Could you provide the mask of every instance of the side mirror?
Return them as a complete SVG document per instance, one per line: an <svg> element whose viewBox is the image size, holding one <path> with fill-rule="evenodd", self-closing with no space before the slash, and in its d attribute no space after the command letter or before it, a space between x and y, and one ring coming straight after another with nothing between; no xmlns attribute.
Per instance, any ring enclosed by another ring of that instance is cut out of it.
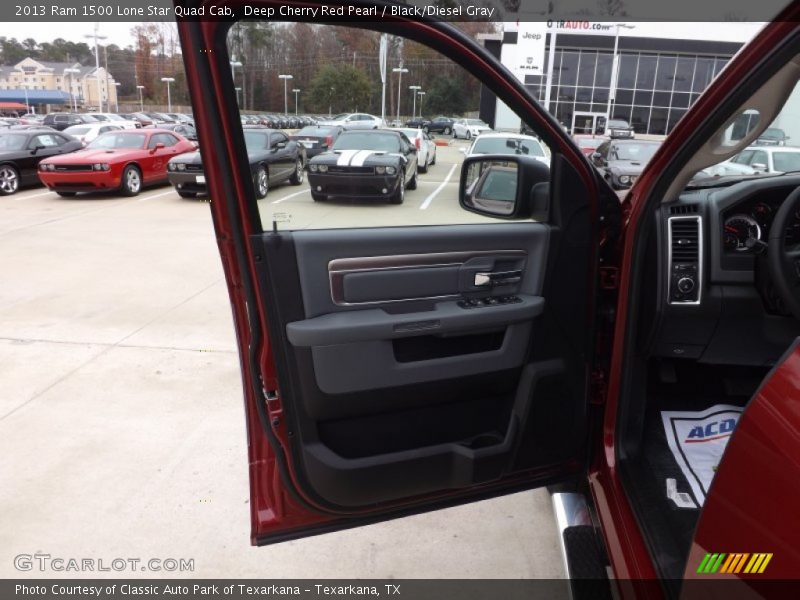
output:
<svg viewBox="0 0 800 600"><path fill-rule="evenodd" d="M594 164L598 165L602 165L604 161L603 162L603 157L601 153L594 151L590 156L591 159Z"/></svg>
<svg viewBox="0 0 800 600"><path fill-rule="evenodd" d="M154 153L157 151L162 149L166 147L165 146L164 143L158 142L154 147L152 151Z"/></svg>
<svg viewBox="0 0 800 600"><path fill-rule="evenodd" d="M38 146L34 146L31 151L31 154L34 155L38 153L38 151L45 149L45 146L41 145L36 145Z"/></svg>
<svg viewBox="0 0 800 600"><path fill-rule="evenodd" d="M750 165L754 170L759 171L766 171L767 169L767 165L762 163L753 163Z"/></svg>
<svg viewBox="0 0 800 600"><path fill-rule="evenodd" d="M532 208L531 197L535 184L550 182L550 170L548 166L530 156L483 155L464 159L462 166L459 188L459 202L462 209L482 215L507 219L522 219L530 217Z"/></svg>

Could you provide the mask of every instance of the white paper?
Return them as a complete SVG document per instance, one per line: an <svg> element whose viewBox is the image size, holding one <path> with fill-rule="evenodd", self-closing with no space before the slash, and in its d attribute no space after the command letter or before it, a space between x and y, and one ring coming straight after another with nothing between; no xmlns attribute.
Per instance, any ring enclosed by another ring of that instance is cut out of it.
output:
<svg viewBox="0 0 800 600"><path fill-rule="evenodd" d="M676 461L687 480L698 505L703 505L718 465L742 412L743 408L727 405L715 405L703 411L662 411L662 418L669 447Z"/></svg>
<svg viewBox="0 0 800 600"><path fill-rule="evenodd" d="M196 178L196 183L206 183L205 177L202 175L197 175Z"/></svg>

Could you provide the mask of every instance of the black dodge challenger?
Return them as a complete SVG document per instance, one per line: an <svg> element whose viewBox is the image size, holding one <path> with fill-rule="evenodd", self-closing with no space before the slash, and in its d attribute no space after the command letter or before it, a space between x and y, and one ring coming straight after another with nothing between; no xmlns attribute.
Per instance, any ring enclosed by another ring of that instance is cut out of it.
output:
<svg viewBox="0 0 800 600"><path fill-rule="evenodd" d="M287 180L293 185L303 184L306 158L304 147L291 139L283 132L264 128L244 128L244 138L257 199L266 198L270 186ZM205 174L203 168L201 153L197 151L174 156L168 163L168 178L180 196L186 198L207 194Z"/></svg>
<svg viewBox="0 0 800 600"><path fill-rule="evenodd" d="M342 133L329 151L316 156L309 161L309 181L312 196L315 202L335 198L382 200L398 205L404 201L405 189L417 189L417 150L405 135L397 131L387 130L355 130Z"/></svg>
<svg viewBox="0 0 800 600"><path fill-rule="evenodd" d="M49 129L28 129L26 130L4 130L0 135L0 195L10 195L15 193L22 187L41 183L37 175L39 162L45 158L72 152L82 149L82 145L80 141L69 135Z"/></svg>

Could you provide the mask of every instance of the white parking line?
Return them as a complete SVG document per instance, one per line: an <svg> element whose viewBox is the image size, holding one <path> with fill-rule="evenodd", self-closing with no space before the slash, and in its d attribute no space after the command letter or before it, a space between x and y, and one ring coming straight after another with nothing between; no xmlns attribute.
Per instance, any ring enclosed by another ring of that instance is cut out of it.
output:
<svg viewBox="0 0 800 600"><path fill-rule="evenodd" d="M451 178L455 170L458 165L454 163L453 165L442 183L424 200L420 206L420 210L425 210L429 207L433 200L441 191L447 184Z"/></svg>
<svg viewBox="0 0 800 600"><path fill-rule="evenodd" d="M9 197L9 199L18 200L25 200L31 198L35 198L51 194L56 194L48 189L47 191L35 194L26 194L23 192L21 196L19 193Z"/></svg>
<svg viewBox="0 0 800 600"><path fill-rule="evenodd" d="M137 202L141 202L153 199L167 195L172 194L176 194L174 187L169 190L158 194L145 196L140 197L135 200Z"/></svg>
<svg viewBox="0 0 800 600"><path fill-rule="evenodd" d="M272 202L272 204L278 204L297 196L307 193L310 193L310 189L303 189L303 190L296 192Z"/></svg>

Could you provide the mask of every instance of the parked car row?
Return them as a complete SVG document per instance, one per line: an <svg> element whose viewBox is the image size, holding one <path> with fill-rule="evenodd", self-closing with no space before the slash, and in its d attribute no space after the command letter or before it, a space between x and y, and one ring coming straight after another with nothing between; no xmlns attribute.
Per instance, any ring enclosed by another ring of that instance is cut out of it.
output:
<svg viewBox="0 0 800 600"><path fill-rule="evenodd" d="M260 125L275 129L297 129L308 126L316 125L319 122L317 118L307 115L289 115L267 114L247 114L241 116L241 121L243 125Z"/></svg>
<svg viewBox="0 0 800 600"><path fill-rule="evenodd" d="M0 195L14 194L22 187L40 183L63 196L73 196L78 192L117 191L126 195L136 195L144 185L167 182L167 161L173 156L195 150L196 144L175 132L158 128L124 129L115 123L95 121L71 126L62 131L47 127L0 130Z"/></svg>

